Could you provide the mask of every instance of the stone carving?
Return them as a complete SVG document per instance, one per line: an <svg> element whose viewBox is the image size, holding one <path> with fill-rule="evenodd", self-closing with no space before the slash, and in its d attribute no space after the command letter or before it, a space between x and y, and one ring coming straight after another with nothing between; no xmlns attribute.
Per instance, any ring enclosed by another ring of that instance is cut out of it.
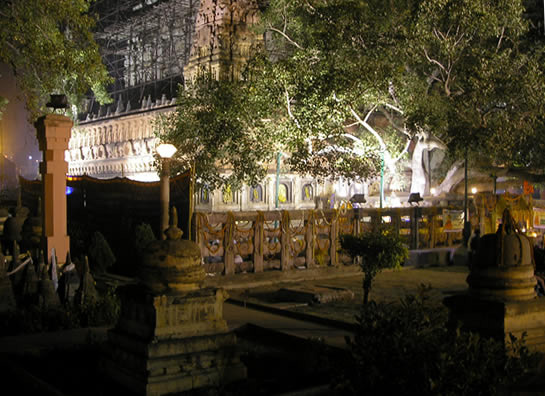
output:
<svg viewBox="0 0 545 396"><path fill-rule="evenodd" d="M75 293L74 299L76 303L80 304L93 302L97 300L98 296L95 286L95 282L90 272L89 264L87 255L85 259L79 286Z"/></svg>
<svg viewBox="0 0 545 396"><path fill-rule="evenodd" d="M40 274L40 278L38 282L38 304L40 308L45 309L54 308L60 306L60 300L58 295L56 292L54 284L48 273L47 268L42 262L39 268Z"/></svg>

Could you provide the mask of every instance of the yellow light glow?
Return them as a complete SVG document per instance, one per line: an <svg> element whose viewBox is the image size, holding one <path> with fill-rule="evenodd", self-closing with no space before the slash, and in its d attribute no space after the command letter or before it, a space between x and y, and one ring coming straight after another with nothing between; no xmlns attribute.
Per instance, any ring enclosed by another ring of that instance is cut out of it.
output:
<svg viewBox="0 0 545 396"><path fill-rule="evenodd" d="M436 195L437 193L437 192L436 188L432 188L431 187L430 192L432 195Z"/></svg>
<svg viewBox="0 0 545 396"><path fill-rule="evenodd" d="M478 190L476 189L478 188L474 187L471 189L471 192L472 194L476 194Z"/></svg>

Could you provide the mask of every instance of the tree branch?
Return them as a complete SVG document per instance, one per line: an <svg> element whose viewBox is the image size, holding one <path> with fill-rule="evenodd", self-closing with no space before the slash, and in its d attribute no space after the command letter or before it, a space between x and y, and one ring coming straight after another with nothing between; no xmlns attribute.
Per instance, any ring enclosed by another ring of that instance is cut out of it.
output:
<svg viewBox="0 0 545 396"><path fill-rule="evenodd" d="M301 127L298 121L291 111L291 102L287 88L285 88L286 104L287 111L289 116L295 123L298 128L301 129Z"/></svg>
<svg viewBox="0 0 545 396"><path fill-rule="evenodd" d="M498 52L501 46L503 39L505 31L505 27L502 27L501 33L496 47L496 53Z"/></svg>
<svg viewBox="0 0 545 396"><path fill-rule="evenodd" d="M293 40L284 32L278 29L273 27L274 26L269 25L268 30L275 32L279 34L285 38L286 40L297 48L299 49L303 49L298 43Z"/></svg>

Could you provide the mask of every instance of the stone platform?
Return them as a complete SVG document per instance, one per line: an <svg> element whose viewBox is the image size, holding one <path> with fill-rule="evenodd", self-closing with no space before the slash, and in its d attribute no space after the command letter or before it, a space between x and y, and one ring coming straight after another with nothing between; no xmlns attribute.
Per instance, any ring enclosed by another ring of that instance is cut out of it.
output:
<svg viewBox="0 0 545 396"><path fill-rule="evenodd" d="M528 348L534 351L545 352L545 298L539 298L523 301L490 301L477 298L468 294L461 294L444 298L444 303L449 309L449 322L454 326L461 322L462 328L499 339L509 340L509 334L513 335L520 340L525 332L525 343Z"/></svg>

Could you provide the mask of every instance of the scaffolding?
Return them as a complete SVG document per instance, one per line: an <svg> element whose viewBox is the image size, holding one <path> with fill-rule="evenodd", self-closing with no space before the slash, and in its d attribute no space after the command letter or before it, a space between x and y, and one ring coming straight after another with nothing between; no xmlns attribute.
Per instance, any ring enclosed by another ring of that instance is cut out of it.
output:
<svg viewBox="0 0 545 396"><path fill-rule="evenodd" d="M103 60L114 81L108 90L114 100L133 107L137 106L148 96L154 100L164 97L170 99L176 96L179 83L183 83L183 70L189 59L196 17L199 9L200 0L97 0L93 5L92 12L96 13L98 17L95 33L95 38L100 48ZM99 105L91 98L85 112L97 112Z"/></svg>

